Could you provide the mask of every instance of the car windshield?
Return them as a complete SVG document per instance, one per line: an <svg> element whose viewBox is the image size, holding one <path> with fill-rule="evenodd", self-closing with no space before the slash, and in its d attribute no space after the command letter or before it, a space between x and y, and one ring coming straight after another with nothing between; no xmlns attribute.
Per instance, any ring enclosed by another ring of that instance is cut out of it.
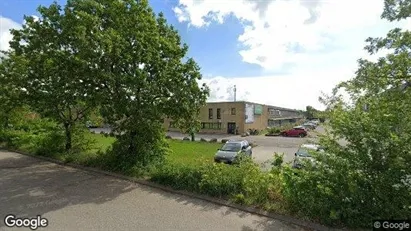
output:
<svg viewBox="0 0 411 231"><path fill-rule="evenodd" d="M300 148L297 152L297 155L303 157L311 157L311 155L309 153L308 149L304 148Z"/></svg>
<svg viewBox="0 0 411 231"><path fill-rule="evenodd" d="M221 149L221 151L236 152L240 151L241 149L241 144L239 143L226 143Z"/></svg>

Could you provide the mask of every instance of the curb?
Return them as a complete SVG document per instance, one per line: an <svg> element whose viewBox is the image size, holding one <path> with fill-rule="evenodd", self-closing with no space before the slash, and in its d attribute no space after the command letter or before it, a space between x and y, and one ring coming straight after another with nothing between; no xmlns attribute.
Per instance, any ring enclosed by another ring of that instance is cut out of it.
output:
<svg viewBox="0 0 411 231"><path fill-rule="evenodd" d="M62 166L66 166L78 169L85 171L92 172L99 174L113 177L146 186L161 190L170 193L177 194L201 200L209 202L217 205L229 207L235 209L257 215L273 219L278 220L291 224L299 226L303 228L311 230L326 231L331 231L344 230L340 229L330 228L320 224L308 221L303 221L294 217L290 216L277 214L265 211L251 207L244 206L232 203L228 201L214 198L185 191L177 190L155 183L144 180L131 177L90 167L87 167L76 164L70 163L66 163L62 161L47 157L34 155L32 154L17 150L8 149L4 148L0 148L0 150L4 150L10 152L14 152L19 154L54 163Z"/></svg>

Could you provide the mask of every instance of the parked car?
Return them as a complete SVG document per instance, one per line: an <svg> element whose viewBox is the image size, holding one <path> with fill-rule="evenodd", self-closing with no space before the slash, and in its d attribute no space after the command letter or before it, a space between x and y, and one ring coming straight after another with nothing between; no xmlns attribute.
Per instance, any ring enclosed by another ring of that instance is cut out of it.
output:
<svg viewBox="0 0 411 231"><path fill-rule="evenodd" d="M315 160L310 153L310 151L315 151L324 152L324 149L320 146L316 144L302 144L298 150L295 154L295 158L294 158L292 167L296 168L300 168L299 169L304 167L304 162L306 161L310 161L314 167L316 163Z"/></svg>
<svg viewBox="0 0 411 231"><path fill-rule="evenodd" d="M307 132L305 128L301 126L297 126L289 130L283 131L281 133L282 136L291 137L303 137L307 136Z"/></svg>
<svg viewBox="0 0 411 231"><path fill-rule="evenodd" d="M317 126L316 124L309 122L307 122L301 125L304 127L305 127L309 128L311 130L315 129Z"/></svg>
<svg viewBox="0 0 411 231"><path fill-rule="evenodd" d="M90 121L87 121L86 123L86 127L89 128L97 128L98 126L94 124Z"/></svg>
<svg viewBox="0 0 411 231"><path fill-rule="evenodd" d="M252 157L252 148L248 141L244 140L230 140L224 144L222 148L218 149L217 153L215 154L214 161L218 163L223 163L232 164L236 160L239 155L239 154L243 153L248 156Z"/></svg>
<svg viewBox="0 0 411 231"><path fill-rule="evenodd" d="M312 120L307 122L312 123L316 125L317 127L320 123L320 121L318 120Z"/></svg>

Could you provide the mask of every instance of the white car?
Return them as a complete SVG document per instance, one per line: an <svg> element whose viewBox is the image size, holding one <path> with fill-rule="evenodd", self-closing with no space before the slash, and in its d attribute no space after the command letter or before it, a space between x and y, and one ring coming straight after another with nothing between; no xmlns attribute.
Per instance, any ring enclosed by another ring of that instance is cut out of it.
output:
<svg viewBox="0 0 411 231"><path fill-rule="evenodd" d="M304 161L311 161L312 164L315 165L315 161L313 157L311 156L310 151L315 151L324 152L324 149L320 146L317 144L302 144L298 150L295 154L295 156L292 167L293 166L295 168L300 168L304 167Z"/></svg>

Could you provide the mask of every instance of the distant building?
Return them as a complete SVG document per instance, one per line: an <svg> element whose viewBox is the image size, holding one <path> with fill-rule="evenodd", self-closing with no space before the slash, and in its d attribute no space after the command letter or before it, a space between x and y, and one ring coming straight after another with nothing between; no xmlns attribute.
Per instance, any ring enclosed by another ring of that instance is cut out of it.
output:
<svg viewBox="0 0 411 231"><path fill-rule="evenodd" d="M205 133L236 134L236 132L239 134L243 133L251 129L263 130L269 127L279 126L290 123L294 123L298 120L303 118L304 116L300 111L296 110L261 104L243 101L238 101L234 102L211 102L202 107L200 111L201 129L200 133ZM164 124L165 129L169 131L179 131L179 129L175 127L170 119L165 119Z"/></svg>

